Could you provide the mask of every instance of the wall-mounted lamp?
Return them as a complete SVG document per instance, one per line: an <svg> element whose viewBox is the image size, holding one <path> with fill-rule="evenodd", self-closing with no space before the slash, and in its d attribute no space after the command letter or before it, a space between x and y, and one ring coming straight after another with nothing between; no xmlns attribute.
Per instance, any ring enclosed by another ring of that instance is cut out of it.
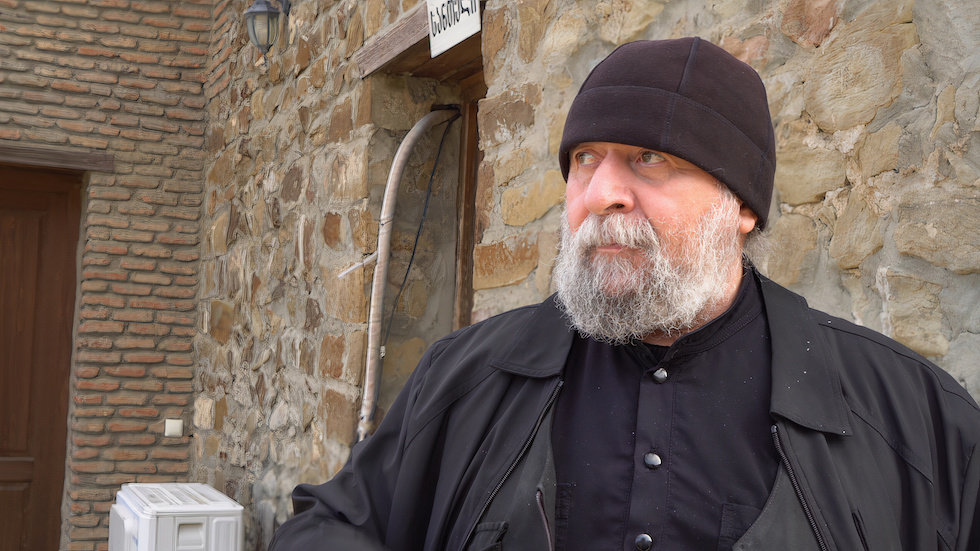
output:
<svg viewBox="0 0 980 551"><path fill-rule="evenodd" d="M284 0L276 3L281 5L281 10L266 0L256 0L244 13L246 24L251 42L265 55L277 40L279 32L279 19L280 13L284 13L288 17L291 6L290 0Z"/></svg>

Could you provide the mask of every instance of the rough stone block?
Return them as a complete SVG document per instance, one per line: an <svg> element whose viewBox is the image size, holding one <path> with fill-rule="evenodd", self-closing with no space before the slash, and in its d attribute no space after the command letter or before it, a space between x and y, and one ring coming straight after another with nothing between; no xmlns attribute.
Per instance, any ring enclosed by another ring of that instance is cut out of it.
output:
<svg viewBox="0 0 980 551"><path fill-rule="evenodd" d="M473 283L474 289L487 289L507 286L524 280L538 264L537 234L520 234L493 244L476 246L474 250L474 274Z"/></svg>
<svg viewBox="0 0 980 551"><path fill-rule="evenodd" d="M352 103L350 97L347 97L332 110L330 117L328 136L329 141L334 142L346 141L350 136L353 130Z"/></svg>
<svg viewBox="0 0 980 551"><path fill-rule="evenodd" d="M883 268L877 275L877 286L883 298L884 313L891 328L891 334L895 339L925 356L941 356L947 353L950 343L944 332L944 314L940 305L939 295L942 290L941 285L923 279L915 275L898 271L890 268Z"/></svg>
<svg viewBox="0 0 980 551"><path fill-rule="evenodd" d="M866 135L859 147L857 154L858 165L862 176L865 180L880 173L890 170L897 170L899 163L899 140L902 135L902 129L898 124L892 123L876 132Z"/></svg>
<svg viewBox="0 0 980 551"><path fill-rule="evenodd" d="M338 380L343 376L345 345L345 339L341 336L337 336L326 334L323 338L321 342L319 358L318 373L320 377L330 377Z"/></svg>
<svg viewBox="0 0 980 551"><path fill-rule="evenodd" d="M976 360L980 355L980 335L964 332L958 335L949 346L948 352L942 360L943 367L967 389L975 397L980 395L980 370L977 369Z"/></svg>
<svg viewBox="0 0 980 551"><path fill-rule="evenodd" d="M548 170L543 177L536 179L521 187L509 187L501 193L501 216L506 224L514 226L522 226L541 217L553 207L560 204L563 200L565 191L565 182L560 172L556 170Z"/></svg>
<svg viewBox="0 0 980 551"><path fill-rule="evenodd" d="M317 416L323 420L326 435L343 445L350 446L353 442L358 416L358 404L339 393L328 389L323 395L318 407Z"/></svg>
<svg viewBox="0 0 980 551"><path fill-rule="evenodd" d="M340 279L336 278L336 272L331 270L323 269L323 273L325 292L324 307L324 316L337 318L346 322L363 323L367 321L367 301L368 292L365 288L365 279L364 268L360 268Z"/></svg>
<svg viewBox="0 0 980 551"><path fill-rule="evenodd" d="M325 244L332 249L338 250L342 243L342 224L343 216L337 213L327 212L324 216L324 220L322 228L322 233Z"/></svg>
<svg viewBox="0 0 980 551"><path fill-rule="evenodd" d="M353 244L357 247L362 254L369 254L375 251L377 247L379 229L380 223L371 211L366 209L352 209L349 214L349 222Z"/></svg>
<svg viewBox="0 0 980 551"><path fill-rule="evenodd" d="M815 223L809 217L797 214L785 214L778 218L770 233L770 238L774 252L772 256L767 263L768 276L774 281L786 287L799 281L809 253L816 249L817 236Z"/></svg>
<svg viewBox="0 0 980 551"><path fill-rule="evenodd" d="M980 192L973 190L957 190L946 192L935 188L927 192L915 193L904 198L898 209L898 224L893 237L900 253L918 257L958 274L980 273L980 242L977 238L980 233Z"/></svg>
<svg viewBox="0 0 980 551"><path fill-rule="evenodd" d="M480 100L479 115L478 113L481 148L488 148L520 138L527 128L533 126L535 119L535 108L541 103L541 86L536 84L528 84L523 86L517 91L507 91L493 97Z"/></svg>
<svg viewBox="0 0 980 551"><path fill-rule="evenodd" d="M582 43L582 38L590 35L589 28L589 17L582 8L574 7L559 15L557 19L545 35L542 51L544 63L553 63L567 58L578 51Z"/></svg>
<svg viewBox="0 0 980 551"><path fill-rule="evenodd" d="M223 344L227 343L231 332L234 320L234 307L231 305L222 301L212 300L211 305L209 333L214 339Z"/></svg>
<svg viewBox="0 0 980 551"><path fill-rule="evenodd" d="M882 222L880 214L875 212L864 198L860 197L858 193L852 191L849 195L843 212L838 215L829 247L829 255L835 259L842 269L849 269L858 267L864 259L881 249L883 245Z"/></svg>
<svg viewBox="0 0 980 551"><path fill-rule="evenodd" d="M368 166L366 148L356 148L349 153L339 152L332 161L326 178L324 182L324 189L326 196L338 201L345 201L367 197L368 193L367 171Z"/></svg>
<svg viewBox="0 0 980 551"><path fill-rule="evenodd" d="M799 44L805 46L819 46L826 39L834 25L840 22L840 11L844 5L836 0L791 0L783 11L783 20L780 28L783 33Z"/></svg>
<svg viewBox="0 0 980 551"><path fill-rule="evenodd" d="M834 132L870 122L880 108L887 106L901 93L902 73L901 59L904 52L917 44L915 25L911 23L910 2L874 3L854 21L843 24L839 32L830 37L814 55L803 86L806 108L820 128L827 132Z"/></svg>
<svg viewBox="0 0 980 551"><path fill-rule="evenodd" d="M795 135L781 144L777 153L778 160L775 177L775 185L779 193L779 201L795 205L820 201L827 192L843 187L846 183L846 164L844 156L836 150L809 147L799 135Z"/></svg>

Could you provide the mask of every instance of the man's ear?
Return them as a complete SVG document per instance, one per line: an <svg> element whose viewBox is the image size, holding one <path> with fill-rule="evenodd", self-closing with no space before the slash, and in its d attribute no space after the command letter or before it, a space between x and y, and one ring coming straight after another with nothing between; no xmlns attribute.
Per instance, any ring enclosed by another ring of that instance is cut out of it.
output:
<svg viewBox="0 0 980 551"><path fill-rule="evenodd" d="M748 207L742 203L739 213L739 232L744 235L749 233L754 229L758 219L757 215Z"/></svg>

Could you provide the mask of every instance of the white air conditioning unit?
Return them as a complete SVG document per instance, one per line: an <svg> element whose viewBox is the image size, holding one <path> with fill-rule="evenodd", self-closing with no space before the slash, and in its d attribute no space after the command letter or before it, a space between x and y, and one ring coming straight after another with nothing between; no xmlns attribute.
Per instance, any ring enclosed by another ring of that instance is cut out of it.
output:
<svg viewBox="0 0 980 551"><path fill-rule="evenodd" d="M133 483L122 485L110 510L109 551L243 551L243 507L209 485L197 483Z"/></svg>

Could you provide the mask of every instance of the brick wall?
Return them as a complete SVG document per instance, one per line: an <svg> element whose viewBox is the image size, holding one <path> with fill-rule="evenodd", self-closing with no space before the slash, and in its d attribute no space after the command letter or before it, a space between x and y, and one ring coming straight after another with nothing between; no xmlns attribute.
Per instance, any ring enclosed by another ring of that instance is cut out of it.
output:
<svg viewBox="0 0 980 551"><path fill-rule="evenodd" d="M195 330L204 152L206 63L211 24L211 8L209 0L159 1L99 0L30 1L0 0L0 139L3 143L65 151L97 151L114 156L114 172L89 172L85 179L81 234L76 339L71 385L63 550L105 549L108 532L108 510L121 483L187 480L189 470L189 438L163 438L163 419L182 418L190 425L195 364L191 341Z"/></svg>

